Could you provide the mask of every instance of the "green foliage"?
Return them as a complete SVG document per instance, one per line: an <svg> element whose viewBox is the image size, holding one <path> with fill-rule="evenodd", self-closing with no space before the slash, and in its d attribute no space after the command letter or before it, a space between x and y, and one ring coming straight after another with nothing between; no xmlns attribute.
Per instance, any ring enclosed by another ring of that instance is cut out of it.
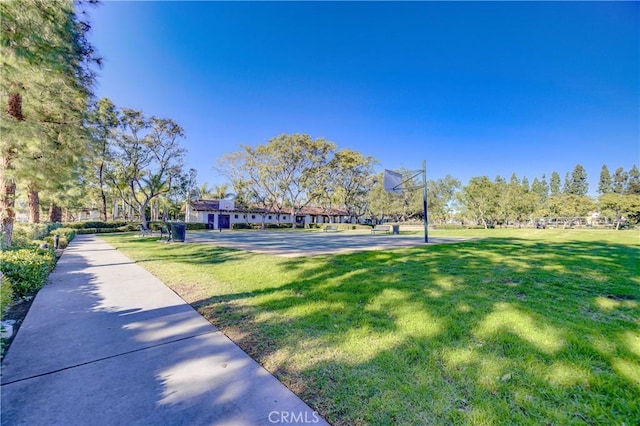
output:
<svg viewBox="0 0 640 426"><path fill-rule="evenodd" d="M118 228L87 228L83 229L79 229L75 232L80 235L91 234L102 234L115 233L124 232L122 229ZM138 225L136 225L134 230L138 230Z"/></svg>
<svg viewBox="0 0 640 426"><path fill-rule="evenodd" d="M553 195L559 194L561 191L561 181L560 176L557 171L553 171L550 180L550 194Z"/></svg>
<svg viewBox="0 0 640 426"><path fill-rule="evenodd" d="M55 235L59 235L58 244L58 248L63 249L67 248L69 242L70 242L74 239L77 232L75 229L64 227L66 228L59 228L51 231L49 235L44 238L44 240L51 248L55 248Z"/></svg>
<svg viewBox="0 0 640 426"><path fill-rule="evenodd" d="M124 226L128 224L128 222L122 221L111 221L107 222L101 221L84 221L82 222L69 222L64 224L65 227L70 228L76 229L97 228L118 228Z"/></svg>
<svg viewBox="0 0 640 426"><path fill-rule="evenodd" d="M82 157L86 154L87 138L84 125L86 109L95 75L90 65L100 60L93 55L95 51L85 36L91 25L81 21L85 15L76 12L74 1L0 1L1 29L0 56L0 98L3 104L0 110L0 156L7 162L0 170L0 182L14 182L21 191L28 187L35 193L42 191L52 200L65 202L80 194L79 175L82 171ZM10 225L13 221L14 199L8 186L0 187L0 214L8 213L1 225L7 246L11 245L12 238Z"/></svg>
<svg viewBox="0 0 640 426"><path fill-rule="evenodd" d="M252 229L252 228L251 224L247 223L235 223L233 224L232 225L232 229L237 230L243 230Z"/></svg>
<svg viewBox="0 0 640 426"><path fill-rule="evenodd" d="M0 252L0 270L12 286L15 297L21 297L32 294L41 288L45 283L48 276L55 264L55 256L52 250L48 249L30 248L21 248L17 249L10 249Z"/></svg>
<svg viewBox="0 0 640 426"><path fill-rule="evenodd" d="M189 222L191 223L186 223L186 229L189 230L204 230L208 229L207 226L208 225L207 223L197 222Z"/></svg>
<svg viewBox="0 0 640 426"><path fill-rule="evenodd" d="M0 318L3 318L6 310L14 299L14 295L13 288L10 281L6 277L2 276L0 279L1 280L0 287Z"/></svg>
<svg viewBox="0 0 640 426"><path fill-rule="evenodd" d="M268 223L265 225L266 229L287 229L292 228L292 224L290 223L282 223L280 224Z"/></svg>
<svg viewBox="0 0 640 426"><path fill-rule="evenodd" d="M613 192L613 187L612 178L610 172L608 168L605 163L602 167L599 180L598 189L598 194L605 194Z"/></svg>
<svg viewBox="0 0 640 426"><path fill-rule="evenodd" d="M588 191L587 173L583 166L579 164L575 166L570 178L567 181L565 193L575 195L582 196L586 196Z"/></svg>
<svg viewBox="0 0 640 426"><path fill-rule="evenodd" d="M55 230L62 227L63 225L59 223L39 223L35 224L29 223L16 223L14 226L14 238L18 238L17 245L25 240L41 240Z"/></svg>

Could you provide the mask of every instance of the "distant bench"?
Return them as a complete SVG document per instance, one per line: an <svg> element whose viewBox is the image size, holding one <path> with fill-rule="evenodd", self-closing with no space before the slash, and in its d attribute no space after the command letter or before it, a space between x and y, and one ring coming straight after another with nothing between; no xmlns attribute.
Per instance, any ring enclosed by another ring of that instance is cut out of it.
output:
<svg viewBox="0 0 640 426"><path fill-rule="evenodd" d="M337 232L339 231L338 226L334 225L328 225L324 228L324 232Z"/></svg>
<svg viewBox="0 0 640 426"><path fill-rule="evenodd" d="M391 227L388 225L376 225L373 229L372 227L371 233L374 234L377 232L383 232L389 234L391 230Z"/></svg>

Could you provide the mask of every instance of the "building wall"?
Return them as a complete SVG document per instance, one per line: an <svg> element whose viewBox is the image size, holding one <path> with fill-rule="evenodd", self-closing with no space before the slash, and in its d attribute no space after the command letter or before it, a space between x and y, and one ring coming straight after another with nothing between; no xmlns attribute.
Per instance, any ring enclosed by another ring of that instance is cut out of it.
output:
<svg viewBox="0 0 640 426"><path fill-rule="evenodd" d="M190 221L197 222L208 223L208 218L209 214L214 214L214 229L219 229L219 218L220 214L228 214L230 217L230 226L236 223L263 224L263 214L259 213L204 211L197 211L190 214ZM273 213L266 213L264 220L264 224L275 224L279 223L288 224L292 223L292 216L289 214L281 214L278 221L278 216ZM320 224L327 223L331 223L330 219L325 216L318 216L304 215L304 224L316 223ZM335 217L332 223L344 223L346 219L339 217Z"/></svg>

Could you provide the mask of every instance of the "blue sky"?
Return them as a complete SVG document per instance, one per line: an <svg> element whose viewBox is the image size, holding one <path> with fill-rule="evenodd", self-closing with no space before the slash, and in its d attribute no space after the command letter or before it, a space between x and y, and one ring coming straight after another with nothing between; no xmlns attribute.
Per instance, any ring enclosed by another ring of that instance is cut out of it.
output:
<svg viewBox="0 0 640 426"><path fill-rule="evenodd" d="M630 168L640 162L640 2L403 2L105 2L90 10L92 29L90 38L104 60L95 95L108 97L119 106L140 109L148 114L173 119L186 129L187 165L198 170L198 181L219 184L226 180L211 169L217 157L238 150L238 144L258 145L282 133L306 133L377 158L381 168L419 168L426 158L429 178L436 179L450 174L465 183L471 176L510 177L513 172L530 179L557 171L562 177L579 163L587 169L591 193L595 193L601 166Z"/></svg>

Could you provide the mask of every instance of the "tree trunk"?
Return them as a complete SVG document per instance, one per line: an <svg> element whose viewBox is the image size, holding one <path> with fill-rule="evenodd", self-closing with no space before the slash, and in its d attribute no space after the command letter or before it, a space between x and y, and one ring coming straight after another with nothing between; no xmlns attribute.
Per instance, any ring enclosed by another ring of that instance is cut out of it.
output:
<svg viewBox="0 0 640 426"><path fill-rule="evenodd" d="M40 223L40 205L39 192L36 186L32 184L28 184L28 195L29 217L29 223Z"/></svg>
<svg viewBox="0 0 640 426"><path fill-rule="evenodd" d="M0 195L0 230L3 240L1 246L10 246L12 242L13 228L15 217L15 201L16 185L11 173L14 168L12 160L16 153L17 148L10 143L6 150L1 153L0 164ZM22 111L22 98L20 93L10 93L7 108L7 114L17 121L24 121L24 117Z"/></svg>
<svg viewBox="0 0 640 426"><path fill-rule="evenodd" d="M100 163L99 174L99 182L100 192L102 204L102 212L103 219L105 222L108 220L107 209L107 202L106 195L104 189L104 163ZM103 156L105 155L103 152Z"/></svg>
<svg viewBox="0 0 640 426"><path fill-rule="evenodd" d="M293 206L291 210L292 224L292 229L296 229L297 225L297 216L296 211L294 207Z"/></svg>
<svg viewBox="0 0 640 426"><path fill-rule="evenodd" d="M7 176L7 171L12 169L11 160L11 155L7 153L3 153L0 163L0 191L3 191L0 195L0 210L1 226L0 230L3 240L0 246L5 247L11 246L12 241L13 227L15 219L15 199L16 185L12 178Z"/></svg>
<svg viewBox="0 0 640 426"><path fill-rule="evenodd" d="M147 202L140 204L139 209L140 221L144 228L148 228L148 223L146 215L146 212Z"/></svg>
<svg viewBox="0 0 640 426"><path fill-rule="evenodd" d="M52 204L50 208L49 215L49 221L54 223L58 222L62 222L62 209L61 207L54 204Z"/></svg>

